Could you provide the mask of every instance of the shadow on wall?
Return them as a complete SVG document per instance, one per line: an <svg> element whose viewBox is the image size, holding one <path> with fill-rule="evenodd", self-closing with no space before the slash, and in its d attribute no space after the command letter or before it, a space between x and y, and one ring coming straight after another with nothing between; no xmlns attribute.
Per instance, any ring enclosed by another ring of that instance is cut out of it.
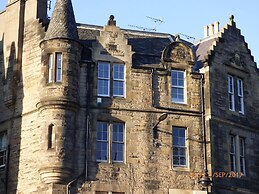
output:
<svg viewBox="0 0 259 194"><path fill-rule="evenodd" d="M4 56L2 50L0 49L0 64L1 82L0 87L2 92L0 100L1 114L0 120L1 122L0 126L0 130L6 130L7 135L8 139L7 144L8 149L7 152L7 158L4 170L0 172L0 176L2 177L2 181L0 183L0 193L12 193L16 190L17 186L19 166L20 152L21 128L22 123L21 118L22 108L23 90L20 86L21 86L21 77L22 73L20 67L19 69L17 63L15 43L12 42L11 46L5 50L10 51L8 56ZM8 59L8 66L6 69L4 61L4 57ZM4 48L3 47L3 39L0 43L0 48Z"/></svg>

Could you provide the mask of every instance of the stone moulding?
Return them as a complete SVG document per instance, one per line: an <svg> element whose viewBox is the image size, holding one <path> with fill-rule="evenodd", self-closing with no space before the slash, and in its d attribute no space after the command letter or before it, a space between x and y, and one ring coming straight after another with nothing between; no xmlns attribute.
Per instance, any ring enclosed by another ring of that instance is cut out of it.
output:
<svg viewBox="0 0 259 194"><path fill-rule="evenodd" d="M44 167L40 169L39 168L39 173L43 181L44 182L48 184L51 183L63 183L71 176L72 170L72 169L61 167L53 166L55 167Z"/></svg>
<svg viewBox="0 0 259 194"><path fill-rule="evenodd" d="M79 109L79 104L75 102L67 100L68 99L57 98L53 99L47 98L49 99L42 99L36 104L36 108L41 112L46 109L64 109L71 110L75 112Z"/></svg>

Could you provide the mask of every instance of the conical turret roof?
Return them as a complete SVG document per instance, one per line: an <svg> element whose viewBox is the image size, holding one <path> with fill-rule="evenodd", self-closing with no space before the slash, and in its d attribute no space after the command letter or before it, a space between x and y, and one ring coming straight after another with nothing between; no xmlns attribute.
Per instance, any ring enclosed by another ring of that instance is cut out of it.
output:
<svg viewBox="0 0 259 194"><path fill-rule="evenodd" d="M64 38L69 39L78 40L78 33L75 18L71 0L57 0L54 9L51 20L50 21L44 40L48 40L58 38Z"/></svg>

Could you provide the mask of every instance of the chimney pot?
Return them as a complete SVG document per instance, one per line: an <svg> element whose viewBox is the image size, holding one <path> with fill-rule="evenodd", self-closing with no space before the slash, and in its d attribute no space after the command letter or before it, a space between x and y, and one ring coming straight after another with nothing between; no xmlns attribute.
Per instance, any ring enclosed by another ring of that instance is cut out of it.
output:
<svg viewBox="0 0 259 194"><path fill-rule="evenodd" d="M209 36L213 35L214 33L214 24L210 24L209 29Z"/></svg>
<svg viewBox="0 0 259 194"><path fill-rule="evenodd" d="M217 20L214 24L215 29L215 33L218 33L220 31L219 24L220 24Z"/></svg>
<svg viewBox="0 0 259 194"><path fill-rule="evenodd" d="M204 25L204 38L208 37L209 35L209 30L208 32L209 28L207 24L205 27Z"/></svg>

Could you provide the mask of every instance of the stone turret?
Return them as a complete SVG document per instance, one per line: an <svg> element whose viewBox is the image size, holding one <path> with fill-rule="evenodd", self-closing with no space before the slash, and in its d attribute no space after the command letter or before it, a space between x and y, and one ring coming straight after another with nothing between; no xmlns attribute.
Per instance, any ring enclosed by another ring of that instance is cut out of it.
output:
<svg viewBox="0 0 259 194"><path fill-rule="evenodd" d="M76 122L75 124L76 114L79 108L78 89L79 66L79 62L81 51L81 46L78 41L78 34L74 15L71 0L57 0L56 3L51 20L44 39L40 44L42 51L42 66L41 71L42 75L40 93L41 98L37 104L37 107L39 111L40 118L43 122L42 129L42 147L41 147L43 159L41 168L39 170L42 180L46 183L66 183L72 175L74 166L74 149Z"/></svg>

